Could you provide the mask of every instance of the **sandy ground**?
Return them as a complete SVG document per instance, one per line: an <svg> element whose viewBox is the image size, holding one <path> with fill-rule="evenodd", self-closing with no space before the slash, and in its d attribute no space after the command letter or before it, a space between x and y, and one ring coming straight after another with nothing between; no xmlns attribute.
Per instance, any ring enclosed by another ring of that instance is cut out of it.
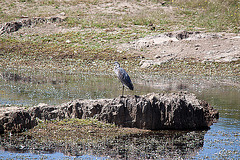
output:
<svg viewBox="0 0 240 160"><path fill-rule="evenodd" d="M125 44L122 44L118 46L120 50L124 50L128 52L133 52L136 54L141 54L148 60L144 60L140 63L142 68L148 67L150 65L165 63L174 59L184 59L189 58L194 60L192 61L196 61L207 62L205 61L214 62L227 62L238 61L240 58L240 38L237 34L227 33L215 33L195 32L179 31L174 32L165 33L152 36L148 36Z"/></svg>

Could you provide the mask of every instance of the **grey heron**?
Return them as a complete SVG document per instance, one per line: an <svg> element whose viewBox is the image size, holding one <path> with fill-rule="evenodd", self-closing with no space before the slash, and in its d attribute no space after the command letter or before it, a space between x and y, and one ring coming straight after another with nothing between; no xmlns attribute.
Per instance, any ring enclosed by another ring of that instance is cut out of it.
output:
<svg viewBox="0 0 240 160"><path fill-rule="evenodd" d="M134 88L134 87L129 76L126 71L122 68L121 68L119 63L117 62L113 63L115 64L114 72L117 74L118 78L122 84L123 86L122 95L123 97L124 91L124 86L126 86L131 90L135 89Z"/></svg>

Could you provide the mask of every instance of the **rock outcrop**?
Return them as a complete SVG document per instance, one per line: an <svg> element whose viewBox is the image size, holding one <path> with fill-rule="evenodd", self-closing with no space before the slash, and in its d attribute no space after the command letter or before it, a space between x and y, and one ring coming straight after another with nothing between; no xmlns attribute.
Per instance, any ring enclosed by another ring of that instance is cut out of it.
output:
<svg viewBox="0 0 240 160"><path fill-rule="evenodd" d="M14 133L18 132L22 132L26 130L27 129L33 128L37 123L36 119L32 118L27 110L24 109L26 108L18 107L1 107L0 110L0 134L4 133L6 131L10 131Z"/></svg>
<svg viewBox="0 0 240 160"><path fill-rule="evenodd" d="M21 28L24 27L29 27L37 25L37 24L46 23L62 22L67 17L61 16L55 16L53 17L44 17L26 18L21 19L17 21L7 22L3 24L0 24L0 35L5 33L9 33L17 31Z"/></svg>
<svg viewBox="0 0 240 160"><path fill-rule="evenodd" d="M46 120L50 120L55 119L59 120L67 118L95 118L102 121L125 127L134 127L144 129L156 130L167 129L175 129L179 130L194 129L205 129L210 127L215 120L219 118L219 114L217 110L213 109L209 104L201 100L198 100L194 94L182 93L160 94L152 93L144 96L130 96L122 97L120 96L114 99L83 100L83 99L76 100L56 106L54 106L43 104L29 108L28 111L22 111L28 118L27 122L31 122L31 125L27 126L23 123L22 127L30 128L33 127L33 121L37 119ZM17 129L6 127L9 122L21 123L16 121L11 121L7 122L3 121L3 117L0 117L0 129L2 126L2 130L21 131ZM10 126L14 126L12 123Z"/></svg>

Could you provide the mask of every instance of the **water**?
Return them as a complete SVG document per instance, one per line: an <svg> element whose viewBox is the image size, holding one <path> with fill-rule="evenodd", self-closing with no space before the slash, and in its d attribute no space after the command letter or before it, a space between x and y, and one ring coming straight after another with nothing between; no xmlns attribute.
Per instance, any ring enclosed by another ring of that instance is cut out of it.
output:
<svg viewBox="0 0 240 160"><path fill-rule="evenodd" d="M67 156L62 153L57 152L49 154L35 154L27 152L28 153L14 153L6 151L0 151L0 159L47 159L52 160L63 159L67 160L76 159L89 159L100 160L104 160L108 158L101 157L97 157L90 155L85 155L76 157L72 156Z"/></svg>
<svg viewBox="0 0 240 160"><path fill-rule="evenodd" d="M112 75L107 75L103 73L94 74L92 73L69 74L63 73L40 73L38 72L30 73L30 76L25 73L24 76L17 72L11 72L11 75L7 74L2 74L7 78L3 79L0 79L0 85L1 89L0 98L0 105L4 105L8 104L15 105L36 105L40 103L54 104L58 104L72 100L80 98L87 99L112 98L119 96L122 92L122 86L116 77ZM152 87L135 84L135 91L125 90L125 94L135 94L139 95L144 94L155 91ZM21 75L17 80L8 80L14 78L8 78L17 76L13 74Z"/></svg>
<svg viewBox="0 0 240 160"><path fill-rule="evenodd" d="M124 94L134 94L139 95L151 92L169 92L182 90L195 93L199 99L205 100L220 111L220 117L217 123L211 126L211 129L207 131L161 131L138 135L130 135L127 137L117 137L113 140L107 140L103 142L99 142L97 147L85 146L80 153L78 146L73 145L74 150L69 151L61 147L50 152L40 152L35 149L13 149L8 146L1 146L0 151L0 159L4 159L8 158L13 159L30 159L34 158L41 159L108 159L108 156L119 158L128 158L133 159L138 158L142 159L153 158L157 159L161 158L206 159L224 159L229 158L236 159L240 159L240 96L239 77L198 77L194 76L190 77L184 77L161 75L150 75L132 74L131 77L135 87L135 91L126 90ZM24 71L8 70L7 72L16 74L14 75L1 75L6 78L0 78L0 85L1 89L0 96L0 105L15 105L32 106L41 103L54 104L58 104L79 98L89 99L112 98L119 96L122 88L117 78L113 75L102 73L46 73L41 71L29 72ZM7 141L6 137L2 136L1 141ZM1 71L2 73L7 71Z"/></svg>

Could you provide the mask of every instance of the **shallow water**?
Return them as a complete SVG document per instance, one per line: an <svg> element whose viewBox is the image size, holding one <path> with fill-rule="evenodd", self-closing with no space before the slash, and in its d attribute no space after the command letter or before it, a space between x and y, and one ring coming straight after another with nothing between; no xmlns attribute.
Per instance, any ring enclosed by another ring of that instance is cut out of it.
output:
<svg viewBox="0 0 240 160"><path fill-rule="evenodd" d="M199 99L205 100L220 111L220 117L217 123L213 124L210 130L206 131L161 131L143 135L131 135L128 137L117 137L112 141L107 140L103 142L99 142L98 147L91 148L87 146L79 152L79 148L73 145L74 150L59 149L43 152L37 152L36 148L12 149L3 142L9 140L9 136L1 137L0 159L10 158L15 159L15 158L60 159L71 159L75 158L82 159L109 159L108 155L117 158L128 158L133 159L138 158L142 159L151 158L199 158L203 159L207 158L222 159L227 158L240 159L240 98L239 77L232 78L208 77L198 77L194 76L190 77L177 76L173 77L165 75L151 75L130 74L135 87L135 91L125 90L125 94L134 94L139 95L151 92L159 92L186 91L195 93ZM30 72L11 70L1 70L2 76L5 78L0 78L0 88L1 86L0 101L0 105L15 105L32 106L40 103L57 104L67 102L73 99L82 98L86 99L113 98L119 96L122 91L122 87L116 76L103 73L45 73L41 71ZM2 75L6 72L14 74L11 75Z"/></svg>
<svg viewBox="0 0 240 160"><path fill-rule="evenodd" d="M119 96L122 92L122 86L116 77L112 75L107 75L103 73L99 73L95 74L91 73L69 74L63 73L34 73L29 76L27 74L23 75L19 72L9 72L13 74L21 75L21 77L16 80L9 80L11 76L5 76L5 78L0 80L1 93L0 100L0 105L4 105L8 104L15 105L36 105L40 103L54 104L58 104L72 100L80 98L85 99L113 98ZM144 94L155 91L155 89L149 86L143 86L135 83L135 90L131 91L127 89L124 90L124 94L135 94L139 95Z"/></svg>

